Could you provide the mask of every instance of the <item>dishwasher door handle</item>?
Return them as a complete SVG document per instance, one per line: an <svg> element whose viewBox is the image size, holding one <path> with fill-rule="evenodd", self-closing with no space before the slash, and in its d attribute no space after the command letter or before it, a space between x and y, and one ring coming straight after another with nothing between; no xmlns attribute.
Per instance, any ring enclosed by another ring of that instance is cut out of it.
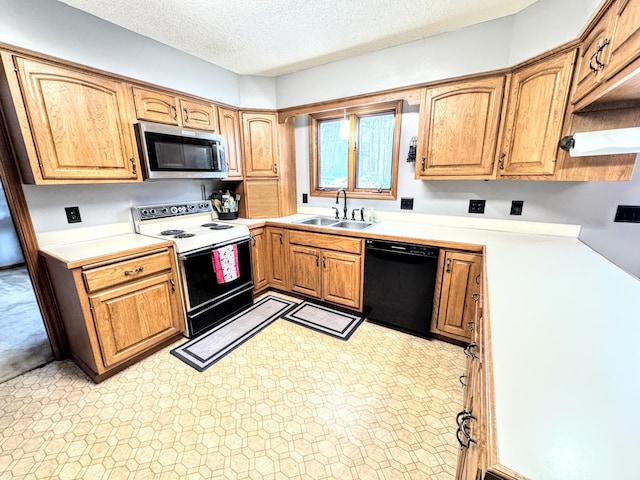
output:
<svg viewBox="0 0 640 480"><path fill-rule="evenodd" d="M431 259L436 259L438 255L432 256L419 253L414 253L403 250L404 251L397 250L381 249L373 247L366 247L364 252L371 252L383 254L378 256L382 257L385 253L388 258L393 258L399 256L410 256L418 258Z"/></svg>

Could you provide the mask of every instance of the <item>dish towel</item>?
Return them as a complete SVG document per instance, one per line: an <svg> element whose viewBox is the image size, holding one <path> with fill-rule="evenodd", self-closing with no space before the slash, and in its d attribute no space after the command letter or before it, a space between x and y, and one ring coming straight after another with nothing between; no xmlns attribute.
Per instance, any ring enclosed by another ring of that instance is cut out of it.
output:
<svg viewBox="0 0 640 480"><path fill-rule="evenodd" d="M218 284L224 284L236 280L240 274L239 269L237 247L236 243L213 250L212 255L212 262L214 271L216 275L216 280Z"/></svg>

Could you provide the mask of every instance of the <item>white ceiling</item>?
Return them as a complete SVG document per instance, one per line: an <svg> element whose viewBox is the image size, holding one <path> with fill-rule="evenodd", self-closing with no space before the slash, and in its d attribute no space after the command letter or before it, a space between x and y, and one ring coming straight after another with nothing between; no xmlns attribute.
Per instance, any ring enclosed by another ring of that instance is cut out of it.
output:
<svg viewBox="0 0 640 480"><path fill-rule="evenodd" d="M537 0L234 0L58 0L64 3L239 74L276 76L367 53L516 13Z"/></svg>

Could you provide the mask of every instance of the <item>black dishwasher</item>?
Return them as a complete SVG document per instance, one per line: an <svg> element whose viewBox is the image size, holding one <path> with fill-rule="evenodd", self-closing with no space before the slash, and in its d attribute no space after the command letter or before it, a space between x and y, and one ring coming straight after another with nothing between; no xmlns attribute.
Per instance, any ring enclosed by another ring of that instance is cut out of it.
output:
<svg viewBox="0 0 640 480"><path fill-rule="evenodd" d="M364 286L364 304L369 320L404 331L424 336L428 335L432 312L439 249L431 246L367 239L365 251Z"/></svg>

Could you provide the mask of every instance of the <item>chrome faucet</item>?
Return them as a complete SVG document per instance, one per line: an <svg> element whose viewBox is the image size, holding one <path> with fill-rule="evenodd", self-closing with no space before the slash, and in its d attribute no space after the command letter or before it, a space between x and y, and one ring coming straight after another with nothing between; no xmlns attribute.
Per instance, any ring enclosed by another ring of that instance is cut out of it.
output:
<svg viewBox="0 0 640 480"><path fill-rule="evenodd" d="M347 194L344 188L337 191L336 200L336 204L339 204L339 199L340 193L341 191L344 195L344 206L343 211L344 215L343 216L343 220L347 220L348 219L347 214L348 209L347 208Z"/></svg>

